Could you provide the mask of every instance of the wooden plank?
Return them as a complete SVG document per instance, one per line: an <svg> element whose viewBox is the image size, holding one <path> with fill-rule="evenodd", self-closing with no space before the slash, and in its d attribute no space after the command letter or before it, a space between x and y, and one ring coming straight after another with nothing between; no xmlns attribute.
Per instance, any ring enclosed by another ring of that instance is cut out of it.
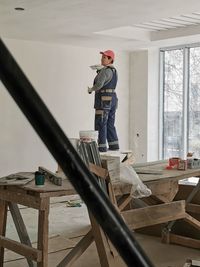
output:
<svg viewBox="0 0 200 267"><path fill-rule="evenodd" d="M118 211L119 209L118 208L117 201L115 196L113 187L111 182L109 181L107 185L108 185L108 192L109 198L112 203L116 208Z"/></svg>
<svg viewBox="0 0 200 267"><path fill-rule="evenodd" d="M146 207L133 210L124 211L123 210L122 215L129 226L130 228L135 229L167 222L175 220L184 218L186 217L185 210L185 200L180 200L182 201L178 201L170 203L162 204L154 206Z"/></svg>
<svg viewBox="0 0 200 267"><path fill-rule="evenodd" d="M47 210L39 210L38 223L38 250L41 250L42 252L42 258L40 262L38 263L38 267L47 267L48 265L48 239L49 223L48 219L49 213L49 209L45 209ZM49 198L43 199L44 202L46 202L46 207L49 207Z"/></svg>
<svg viewBox="0 0 200 267"><path fill-rule="evenodd" d="M196 219L192 217L192 216L187 213L186 214L186 218L185 216L184 221L188 222L190 224L198 230L200 230L200 222Z"/></svg>
<svg viewBox="0 0 200 267"><path fill-rule="evenodd" d="M37 209L41 208L41 202L39 198L33 197L33 196L22 193L18 193L16 194L11 191L7 190L0 190L0 198L3 200L10 202L19 203L17 204L25 205L25 206Z"/></svg>
<svg viewBox="0 0 200 267"><path fill-rule="evenodd" d="M151 189L152 193L152 196L156 197L159 200L164 203L167 203L172 201L176 195L179 189L179 185L177 180L175 181L171 180L169 181L165 181L157 182L157 183L155 182L151 184L148 184L148 188Z"/></svg>
<svg viewBox="0 0 200 267"><path fill-rule="evenodd" d="M9 209L11 213L15 226L19 236L21 242L27 245L32 246L31 242L29 238L27 230L22 217L19 209L17 205L18 204L13 203L9 203Z"/></svg>
<svg viewBox="0 0 200 267"><path fill-rule="evenodd" d="M189 212L193 213L200 214L200 205L199 204L187 203L186 206L186 211Z"/></svg>
<svg viewBox="0 0 200 267"><path fill-rule="evenodd" d="M150 196L146 198L142 198L142 200L145 204L149 206L161 204L164 202L160 200L153 195Z"/></svg>
<svg viewBox="0 0 200 267"><path fill-rule="evenodd" d="M161 175L142 174L139 174L139 176L144 183L158 180L165 181L173 179L174 181L176 180L180 180L191 177L199 177L200 175L200 167L199 169L195 169L179 170L174 169L172 170L165 170L166 164L158 164L153 166L153 168L158 169L163 169L163 174Z"/></svg>
<svg viewBox="0 0 200 267"><path fill-rule="evenodd" d="M168 160L160 160L156 161L148 162L134 163L132 164L133 168L140 168L152 166L161 166L165 165L165 167L168 163Z"/></svg>
<svg viewBox="0 0 200 267"><path fill-rule="evenodd" d="M158 180L156 181L145 183L152 192L152 195L158 196L156 195L162 195L169 194L171 191L172 197L171 201L173 199L178 190L178 181L176 180L168 180L166 181L162 180L160 181Z"/></svg>
<svg viewBox="0 0 200 267"><path fill-rule="evenodd" d="M116 267L116 264L114 258L115 253L112 252L114 251L111 251L105 235L103 231L98 224L92 215L89 212L89 215L92 227L92 231L96 245L101 267Z"/></svg>
<svg viewBox="0 0 200 267"><path fill-rule="evenodd" d="M38 193L37 191L37 195L42 199L42 198L51 197L58 197L71 195L75 195L79 194L74 190L76 189L71 189L64 191L64 190L62 191L60 190L56 192L57 191L45 192L40 192Z"/></svg>
<svg viewBox="0 0 200 267"><path fill-rule="evenodd" d="M200 240L194 239L187 237L182 236L170 233L169 234L169 242L172 244L176 244L187 247L198 249L200 249Z"/></svg>
<svg viewBox="0 0 200 267"><path fill-rule="evenodd" d="M123 199L123 200L118 206L120 211L122 211L130 202L133 198L129 195L127 196Z"/></svg>
<svg viewBox="0 0 200 267"><path fill-rule="evenodd" d="M115 191L115 196L120 196L126 194L130 194L132 186L133 185L118 182L116 183L112 183L113 185L114 193Z"/></svg>
<svg viewBox="0 0 200 267"><path fill-rule="evenodd" d="M22 244L25 244L31 247L32 247L31 241L30 241L26 227L23 220L19 209L17 205L18 204L12 203L10 201L9 205L9 209L11 213L16 229L18 233L19 238ZM27 259L27 260L29 267L33 267L34 266L32 261L29 259Z"/></svg>
<svg viewBox="0 0 200 267"><path fill-rule="evenodd" d="M101 177L102 178L106 179L108 176L108 170L94 164L90 163L89 164L89 170L96 175Z"/></svg>
<svg viewBox="0 0 200 267"><path fill-rule="evenodd" d="M90 230L78 243L70 252L57 266L57 267L61 267L70 266L80 257L91 244L94 240L93 233L92 235L92 230Z"/></svg>
<svg viewBox="0 0 200 267"><path fill-rule="evenodd" d="M104 168L108 170L110 180L113 182L117 181L119 180L120 172L120 156L101 155L101 159L102 165Z"/></svg>
<svg viewBox="0 0 200 267"><path fill-rule="evenodd" d="M42 253L41 251L34 248L27 246L29 245L22 244L18 242L2 236L0 236L0 245L3 246L3 247L15 252L16 253L25 256L25 257L35 261L40 262L42 258Z"/></svg>
<svg viewBox="0 0 200 267"><path fill-rule="evenodd" d="M6 229L7 215L7 211L8 203L2 200L0 200L0 216L1 214L0 219L0 234L1 236L5 236ZM4 247L0 245L0 267L3 267L4 257Z"/></svg>
<svg viewBox="0 0 200 267"><path fill-rule="evenodd" d="M118 212L120 213L120 212L119 208L117 204L117 200L115 196L113 187L110 176L109 177L109 178L107 182L107 185L109 198L112 203L115 207ZM118 252L117 251L111 242L108 238L107 235L105 235L106 239L110 252L110 254L111 252L113 257L114 257L118 256Z"/></svg>
<svg viewBox="0 0 200 267"><path fill-rule="evenodd" d="M175 197L179 189L178 181L170 181L169 186L167 189L169 191L166 193L161 193L161 190L156 196L160 199L164 201L162 202L171 202Z"/></svg>
<svg viewBox="0 0 200 267"><path fill-rule="evenodd" d="M151 196L152 198L158 202L158 204L164 203L168 203L172 201L169 201L167 197L165 197L164 193L163 195Z"/></svg>

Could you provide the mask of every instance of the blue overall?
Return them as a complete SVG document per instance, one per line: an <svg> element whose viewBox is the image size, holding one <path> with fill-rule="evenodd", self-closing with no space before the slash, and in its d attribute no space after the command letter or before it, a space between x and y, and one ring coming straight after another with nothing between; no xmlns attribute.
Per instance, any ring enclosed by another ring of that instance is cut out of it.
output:
<svg viewBox="0 0 200 267"><path fill-rule="evenodd" d="M117 150L119 149L119 145L118 138L115 126L115 115L117 107L118 101L118 99L115 90L117 82L117 72L115 68L109 68L112 70L113 74L111 81L104 85L100 90L96 91L95 92L95 101L94 105L95 111L95 130L98 131L98 141L99 151L102 152L106 152L107 150L107 141L110 150Z"/></svg>

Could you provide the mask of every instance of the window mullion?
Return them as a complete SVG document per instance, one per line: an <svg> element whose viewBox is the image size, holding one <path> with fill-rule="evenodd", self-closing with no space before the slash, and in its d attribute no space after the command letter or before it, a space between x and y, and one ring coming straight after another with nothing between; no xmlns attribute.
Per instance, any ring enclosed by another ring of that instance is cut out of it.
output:
<svg viewBox="0 0 200 267"><path fill-rule="evenodd" d="M183 63L183 113L182 134L183 132L182 139L182 148L181 155L179 155L183 158L186 158L187 153L188 141L188 101L188 95L189 89L188 91L189 79L189 48L184 48L184 51L183 56L184 54Z"/></svg>
<svg viewBox="0 0 200 267"><path fill-rule="evenodd" d="M163 130L164 112L164 84L165 80L164 75L165 57L165 53L166 52L162 51L160 53L160 78L159 82L160 86L159 85L160 90L159 107L159 159L163 159L164 154L163 149L164 144L163 141Z"/></svg>

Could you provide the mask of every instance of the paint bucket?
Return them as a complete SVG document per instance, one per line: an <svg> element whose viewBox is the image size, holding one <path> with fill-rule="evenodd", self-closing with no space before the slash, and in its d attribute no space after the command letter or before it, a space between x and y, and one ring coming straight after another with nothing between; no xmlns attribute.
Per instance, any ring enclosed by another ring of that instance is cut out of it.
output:
<svg viewBox="0 0 200 267"><path fill-rule="evenodd" d="M96 141L97 143L98 137L98 131L90 130L88 131L80 131L79 134L80 137L80 141L85 142L89 142Z"/></svg>

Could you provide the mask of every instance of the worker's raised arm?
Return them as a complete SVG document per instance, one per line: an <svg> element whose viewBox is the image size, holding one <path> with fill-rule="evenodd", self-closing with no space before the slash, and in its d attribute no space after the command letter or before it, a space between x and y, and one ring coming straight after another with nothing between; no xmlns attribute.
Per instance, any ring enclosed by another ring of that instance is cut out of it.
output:
<svg viewBox="0 0 200 267"><path fill-rule="evenodd" d="M97 91L99 90L106 84L110 81L111 81L113 74L113 72L111 68L105 67L104 69L103 67L95 78L93 87L92 88L91 87L92 91Z"/></svg>

